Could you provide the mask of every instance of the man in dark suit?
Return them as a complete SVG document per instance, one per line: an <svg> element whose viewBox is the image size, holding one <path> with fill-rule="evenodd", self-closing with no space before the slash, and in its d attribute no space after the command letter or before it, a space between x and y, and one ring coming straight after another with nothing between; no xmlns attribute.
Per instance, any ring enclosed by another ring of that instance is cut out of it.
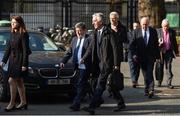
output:
<svg viewBox="0 0 180 116"><path fill-rule="evenodd" d="M132 50L133 59L134 61L139 63L142 70L143 76L144 76L145 88L145 96L147 96L151 99L154 94L154 81L153 74L154 62L157 61L155 60L160 58L160 56L158 46L158 38L156 30L150 27L149 24L149 18L147 17L143 17L140 22L142 28L134 30L133 36L133 40L131 45L130 48L131 52Z"/></svg>
<svg viewBox="0 0 180 116"><path fill-rule="evenodd" d="M87 57L86 61L82 63L80 63L81 58L82 58L86 51L90 43L91 39L91 37L90 36L86 34L86 25L84 23L80 22L76 24L75 27L76 36L72 38L72 40L71 45L69 49L62 60L61 64L60 62L60 67L63 68L65 63L71 58L73 58L72 60L74 64L76 70L78 70L79 74L79 75L76 85L77 83L77 94L74 99L73 102L72 106L70 106L70 110L71 109L74 111L79 111L80 109L80 103L82 98L85 93L88 78L91 71L91 56Z"/></svg>
<svg viewBox="0 0 180 116"><path fill-rule="evenodd" d="M176 54L178 54L177 44L176 37L176 32L170 28L169 27L169 23L167 19L164 19L162 22L162 28L161 28L157 30L158 34L159 42L159 46L161 54L161 59L160 68L162 69L158 70L163 72L159 72L159 73L163 74L164 64L165 64L166 71L167 77L167 87L171 89L172 89L175 87L171 85L172 80L173 76L172 69L172 62L173 58L176 58ZM158 81L158 86L161 86L162 80L163 82L163 75L162 75L162 79L161 77Z"/></svg>
<svg viewBox="0 0 180 116"><path fill-rule="evenodd" d="M130 69L130 75L132 82L132 87L135 88L138 86L138 80L140 72L140 67L139 63L135 62L134 61L132 56L132 52L129 48L130 45L133 39L133 31L136 29L140 28L140 26L139 22L134 22L133 25L133 30L129 30L128 35L128 41L129 39L128 48L128 61Z"/></svg>
<svg viewBox="0 0 180 116"><path fill-rule="evenodd" d="M100 103L98 102L102 99L102 95L104 91L106 88L107 79L110 73L114 70L119 71L120 59L119 61L118 45L116 40L107 26L106 27L103 21L103 14L101 13L94 13L92 17L92 23L95 29L94 34L94 36L88 49L86 53L82 59L85 61L87 56L91 54L92 54L92 72L93 76L98 76L98 80L96 88L92 99L89 105L89 107L84 107L83 110L88 112L91 114L95 114L95 110ZM112 91L114 97L117 101L118 102L117 109L114 110L117 111L118 111L125 108L125 104L123 99L119 91Z"/></svg>

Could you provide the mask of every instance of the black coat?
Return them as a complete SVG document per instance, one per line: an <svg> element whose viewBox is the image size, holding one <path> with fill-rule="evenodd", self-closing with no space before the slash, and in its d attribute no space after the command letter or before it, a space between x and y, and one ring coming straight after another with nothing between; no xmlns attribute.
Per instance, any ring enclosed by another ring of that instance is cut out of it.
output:
<svg viewBox="0 0 180 116"><path fill-rule="evenodd" d="M159 43L158 45L158 40L157 31L154 29L150 27L149 28L150 35L149 40L147 45L145 44L142 32L142 29L137 29L133 31L133 40L130 46L130 49L132 52L133 57L135 54L138 58L140 62L141 61L145 62L147 59L153 62L156 60L154 59L160 59L160 53L158 47Z"/></svg>
<svg viewBox="0 0 180 116"><path fill-rule="evenodd" d="M4 56L2 60L2 62L7 63L7 62L9 58L8 71L8 76L14 78L18 77L22 77L26 75L28 71L29 70L23 71L22 73L22 66L26 67L28 69L28 62L29 46L29 37L28 33L21 34L18 32L16 33L11 33L10 39L8 43L7 42L7 47L6 47Z"/></svg>
<svg viewBox="0 0 180 116"><path fill-rule="evenodd" d="M112 34L109 28L105 26L104 27L101 36L101 40L99 46L100 58L98 58L97 53L97 37L96 39L97 34L97 30L94 31L92 40L90 45L88 49L86 53L83 58L85 61L87 57L92 54L92 71L93 75L96 75L100 69L100 72L111 72L113 68L113 66L119 66L120 63L118 47L117 41Z"/></svg>
<svg viewBox="0 0 180 116"><path fill-rule="evenodd" d="M122 62L124 58L122 57L124 56L123 53L123 46L126 46L128 43L127 35L127 31L126 27L119 22L118 21L117 30L119 31L115 32L115 31L111 29L111 24L108 25L108 27L109 27L111 32L115 38L116 39L118 40L116 40L118 43L118 49L119 53L118 51L120 57L119 57L121 62Z"/></svg>

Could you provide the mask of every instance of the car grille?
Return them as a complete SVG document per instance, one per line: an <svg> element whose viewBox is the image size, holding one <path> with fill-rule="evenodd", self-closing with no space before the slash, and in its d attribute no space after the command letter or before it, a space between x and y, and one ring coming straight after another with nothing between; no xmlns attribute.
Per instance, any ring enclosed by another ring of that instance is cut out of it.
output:
<svg viewBox="0 0 180 116"><path fill-rule="evenodd" d="M63 68L65 69L61 69L59 70L60 74L60 76L59 74L60 78L70 78L75 76L76 75L76 71L73 70L75 69L67 68Z"/></svg>
<svg viewBox="0 0 180 116"><path fill-rule="evenodd" d="M45 78L57 78L58 76L58 70L55 68L43 68L39 69L39 72L40 76L44 77Z"/></svg>
<svg viewBox="0 0 180 116"><path fill-rule="evenodd" d="M40 68L38 71L40 76L44 78L57 78L58 76L58 69L54 68ZM65 69L60 69L59 72L59 77L62 78L71 78L75 76L76 75L76 71L72 70L74 69L68 68L63 68Z"/></svg>

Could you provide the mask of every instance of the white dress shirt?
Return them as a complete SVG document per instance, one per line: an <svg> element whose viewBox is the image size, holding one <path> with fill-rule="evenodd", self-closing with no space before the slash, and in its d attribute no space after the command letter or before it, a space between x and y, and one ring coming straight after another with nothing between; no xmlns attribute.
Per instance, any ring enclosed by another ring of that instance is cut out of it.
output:
<svg viewBox="0 0 180 116"><path fill-rule="evenodd" d="M78 52L78 64L79 62L78 68L81 69L86 69L84 62L83 64L80 64L80 60L82 55L82 50L84 42L85 37L80 38L82 39L81 42ZM76 46L77 47L80 41L80 39L78 39Z"/></svg>

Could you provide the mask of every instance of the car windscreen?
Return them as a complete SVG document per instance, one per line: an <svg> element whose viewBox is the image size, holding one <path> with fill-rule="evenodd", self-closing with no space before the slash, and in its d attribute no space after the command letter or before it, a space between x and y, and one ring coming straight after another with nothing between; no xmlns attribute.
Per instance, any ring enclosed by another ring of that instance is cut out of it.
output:
<svg viewBox="0 0 180 116"><path fill-rule="evenodd" d="M48 38L42 34L36 33L29 33L29 44L32 51L54 51L58 50L58 47Z"/></svg>
<svg viewBox="0 0 180 116"><path fill-rule="evenodd" d="M32 51L56 51L60 49L46 36L42 34L33 32L29 32L29 45ZM10 38L10 31L1 31L0 34L0 51L4 51L6 47L6 45L8 41Z"/></svg>

